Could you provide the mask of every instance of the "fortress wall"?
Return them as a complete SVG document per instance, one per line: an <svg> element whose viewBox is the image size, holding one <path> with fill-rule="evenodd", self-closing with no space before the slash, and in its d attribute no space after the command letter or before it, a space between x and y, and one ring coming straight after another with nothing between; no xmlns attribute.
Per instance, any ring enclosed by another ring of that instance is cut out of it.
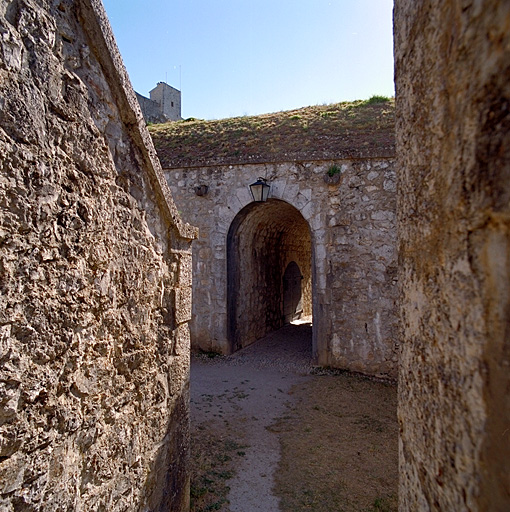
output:
<svg viewBox="0 0 510 512"><path fill-rule="evenodd" d="M290 162L166 169L165 173L177 206L184 219L200 227L199 239L193 243L193 317L190 324L193 348L228 353L227 328L227 235L232 222L241 209L252 202L248 186L260 176L267 177L271 187L270 197L288 202L300 211L310 227L314 258L314 325L317 361L322 365L345 368L366 373L397 376L397 358L396 203L394 161L388 158L359 160ZM325 178L327 171L334 162L341 168L341 173L332 179ZM194 188L200 185L208 185L208 193L197 197ZM261 327L255 332L265 331Z"/></svg>
<svg viewBox="0 0 510 512"><path fill-rule="evenodd" d="M400 363L399 397L400 447L400 510L504 511L510 509L510 225L510 3L494 0L479 2L395 0L396 101L398 176L399 275L403 336Z"/></svg>
<svg viewBox="0 0 510 512"><path fill-rule="evenodd" d="M143 115L147 123L158 123L166 121L165 117L162 113L159 105L155 102L137 93L135 93Z"/></svg>
<svg viewBox="0 0 510 512"><path fill-rule="evenodd" d="M195 232L180 221L164 181L160 181L160 168L100 2L87 0L54 2L26 0L0 2L0 267L0 509L7 512L67 510L88 511L187 510L189 495L187 468L188 450L188 396L191 263L190 241Z"/></svg>

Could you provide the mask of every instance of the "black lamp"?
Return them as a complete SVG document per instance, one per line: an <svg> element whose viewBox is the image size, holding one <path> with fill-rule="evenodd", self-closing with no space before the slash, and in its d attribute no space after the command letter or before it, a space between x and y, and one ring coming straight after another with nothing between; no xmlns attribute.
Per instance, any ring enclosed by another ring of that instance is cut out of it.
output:
<svg viewBox="0 0 510 512"><path fill-rule="evenodd" d="M259 202L265 202L268 198L270 187L267 183L265 178L259 177L255 183L249 185L252 196L254 201Z"/></svg>

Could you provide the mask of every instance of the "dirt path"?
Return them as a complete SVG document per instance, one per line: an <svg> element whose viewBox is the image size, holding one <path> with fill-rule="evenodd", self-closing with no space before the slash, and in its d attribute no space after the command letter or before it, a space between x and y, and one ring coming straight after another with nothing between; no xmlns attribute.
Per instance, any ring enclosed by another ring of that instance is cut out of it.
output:
<svg viewBox="0 0 510 512"><path fill-rule="evenodd" d="M233 356L210 358L203 356L193 358L191 376L191 399L193 460L192 499L194 511L220 510L234 512L321 510L395 510L396 497L396 391L394 387L347 374L317 376L310 365L311 351L311 327L307 324L287 326Z"/></svg>

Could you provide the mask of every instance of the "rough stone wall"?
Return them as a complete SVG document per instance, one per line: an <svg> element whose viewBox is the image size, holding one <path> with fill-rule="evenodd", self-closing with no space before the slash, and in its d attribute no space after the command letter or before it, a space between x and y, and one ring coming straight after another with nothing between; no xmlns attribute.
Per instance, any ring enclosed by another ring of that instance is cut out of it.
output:
<svg viewBox="0 0 510 512"><path fill-rule="evenodd" d="M270 196L288 203L300 212L310 227L312 248L314 352L319 364L376 374L396 375L397 356L396 205L394 162L388 158L359 160L290 162L244 165L209 166L165 170L176 204L184 219L200 227L200 238L193 243L194 287L193 318L190 324L194 348L229 352L227 329L227 234L237 214L252 201L248 187L259 176L266 176L271 186ZM326 183L325 174L334 162L342 171ZM197 196L194 189L201 185L208 185L207 195Z"/></svg>
<svg viewBox="0 0 510 512"><path fill-rule="evenodd" d="M162 114L159 104L137 93L135 93L142 112L143 117L147 123L162 123L168 121L167 117Z"/></svg>
<svg viewBox="0 0 510 512"><path fill-rule="evenodd" d="M136 101L119 58L101 4L97 1L3 0L0 4L0 389L0 510L5 511L97 511L186 510L188 499L188 369L191 262L189 243L194 231L183 226L169 198L154 151L139 111L133 111Z"/></svg>
<svg viewBox="0 0 510 512"><path fill-rule="evenodd" d="M395 4L395 53L396 61L399 242L403 340L400 362L399 405L400 437L400 510L510 511L510 109L510 3L492 0L482 2L397 0Z"/></svg>

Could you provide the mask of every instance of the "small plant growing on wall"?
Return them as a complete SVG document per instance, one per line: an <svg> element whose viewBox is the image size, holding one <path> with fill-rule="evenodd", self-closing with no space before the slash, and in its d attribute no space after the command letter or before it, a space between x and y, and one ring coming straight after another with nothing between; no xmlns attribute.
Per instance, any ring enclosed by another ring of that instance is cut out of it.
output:
<svg viewBox="0 0 510 512"><path fill-rule="evenodd" d="M329 185L334 185L339 183L340 182L341 174L341 168L335 164L332 164L328 169L324 176L324 181Z"/></svg>
<svg viewBox="0 0 510 512"><path fill-rule="evenodd" d="M332 177L336 175L341 173L341 169L336 165L334 164L329 167L327 173L329 177Z"/></svg>

